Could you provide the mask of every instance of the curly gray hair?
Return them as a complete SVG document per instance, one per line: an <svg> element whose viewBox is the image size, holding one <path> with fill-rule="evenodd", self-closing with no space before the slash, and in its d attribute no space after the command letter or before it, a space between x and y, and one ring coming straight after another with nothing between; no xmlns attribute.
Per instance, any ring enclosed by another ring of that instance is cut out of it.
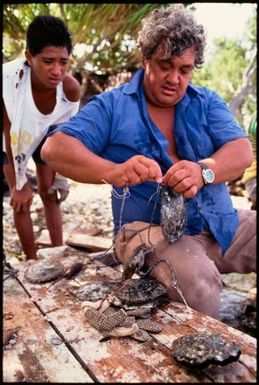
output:
<svg viewBox="0 0 259 385"><path fill-rule="evenodd" d="M195 67L200 68L204 61L204 52L206 41L204 29L202 25L198 24L194 19L193 15L181 4L154 9L151 14L142 20L142 29L138 32L137 46L145 59L150 59L157 49L157 48L164 47L164 58L169 59L175 56L179 56L188 48L195 47Z"/></svg>

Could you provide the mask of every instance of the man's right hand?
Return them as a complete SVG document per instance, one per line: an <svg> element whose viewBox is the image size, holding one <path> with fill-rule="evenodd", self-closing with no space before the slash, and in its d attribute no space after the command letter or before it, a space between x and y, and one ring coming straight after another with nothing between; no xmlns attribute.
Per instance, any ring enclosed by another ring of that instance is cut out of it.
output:
<svg viewBox="0 0 259 385"><path fill-rule="evenodd" d="M129 159L125 162L121 164L117 164L115 168L112 172L111 180L110 183L120 187L127 185L136 185L142 183L146 181L150 181L158 183L161 183L163 178L161 169L157 162L152 159L146 157L142 155L136 155Z"/></svg>
<svg viewBox="0 0 259 385"><path fill-rule="evenodd" d="M19 213L28 211L32 203L33 197L32 189L28 181L23 187L21 190L17 190L15 186L11 191L10 205L11 205L14 211L14 212Z"/></svg>
<svg viewBox="0 0 259 385"><path fill-rule="evenodd" d="M41 157L50 167L60 174L66 177L81 183L89 183L98 184L104 181L112 185L119 187L123 187L127 185L136 185L146 181L150 181L158 183L162 183L162 172L158 163L154 160L142 155L136 155L129 159L123 163L118 163L105 159L89 150L81 141L61 131L57 131L52 135L47 138L41 150ZM69 148L69 151L64 151L64 148Z"/></svg>

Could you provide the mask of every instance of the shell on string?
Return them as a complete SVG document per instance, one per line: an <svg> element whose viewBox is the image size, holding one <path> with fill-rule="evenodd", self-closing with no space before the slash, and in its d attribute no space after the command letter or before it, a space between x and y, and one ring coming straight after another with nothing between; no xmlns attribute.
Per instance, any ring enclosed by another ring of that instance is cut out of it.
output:
<svg viewBox="0 0 259 385"><path fill-rule="evenodd" d="M172 188L168 186L162 185L161 190L161 200L160 221L162 232L165 239L167 242L172 243L180 238L184 232L186 221L186 210L185 201L182 194L175 193Z"/></svg>
<svg viewBox="0 0 259 385"><path fill-rule="evenodd" d="M134 273L139 274L141 270L144 265L145 259L146 254L150 251L150 247L149 247L144 243L143 243L137 247L134 251L133 253L128 259L126 263L123 268L123 275L122 280L126 280L131 278L132 277Z"/></svg>

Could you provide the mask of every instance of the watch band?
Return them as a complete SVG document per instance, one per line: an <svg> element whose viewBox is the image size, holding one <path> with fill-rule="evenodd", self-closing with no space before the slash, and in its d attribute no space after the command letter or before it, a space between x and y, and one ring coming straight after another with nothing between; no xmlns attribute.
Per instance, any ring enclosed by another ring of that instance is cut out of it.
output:
<svg viewBox="0 0 259 385"><path fill-rule="evenodd" d="M204 183L205 184L209 184L213 183L214 179L215 179L215 175L213 170L209 168L206 164L202 162L198 162L202 169L202 176Z"/></svg>
<svg viewBox="0 0 259 385"><path fill-rule="evenodd" d="M201 167L203 170L207 170L208 168L208 167L205 163L201 162L198 162L198 163Z"/></svg>

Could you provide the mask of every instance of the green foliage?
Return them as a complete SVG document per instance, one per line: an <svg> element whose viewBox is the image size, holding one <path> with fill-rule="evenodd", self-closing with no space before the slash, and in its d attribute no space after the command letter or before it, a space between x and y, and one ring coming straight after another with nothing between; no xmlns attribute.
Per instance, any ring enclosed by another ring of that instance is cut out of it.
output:
<svg viewBox="0 0 259 385"><path fill-rule="evenodd" d="M86 62L92 66L94 71L115 73L127 67L133 67L137 65L139 60L138 53L135 47L136 32L140 24L141 19L153 9L161 6L161 4L96 4L92 3L78 4L46 3L48 4L4 4L4 47L3 51L5 60L12 60L18 56L22 55L25 48L25 36L27 27L35 15L44 14L49 14L60 17L67 22L73 38L73 45L82 44L86 45L86 49L83 55L76 55L77 49L72 56L71 66L74 70L83 68Z"/></svg>
<svg viewBox="0 0 259 385"><path fill-rule="evenodd" d="M202 85L214 89L224 97L227 101L231 101L240 86L240 79L242 79L242 75L249 61L245 57L246 50L237 41L224 39L214 39L215 48L212 57L209 61L207 61L202 69L195 72L193 78L193 82L198 85Z"/></svg>
<svg viewBox="0 0 259 385"><path fill-rule="evenodd" d="M25 39L26 31L30 23L35 16L41 14L50 14L49 8L44 4L37 4L3 4L3 56L5 61L9 61L23 55L26 45Z"/></svg>
<svg viewBox="0 0 259 385"><path fill-rule="evenodd" d="M248 22L245 36L240 40L226 39L222 38L214 39L214 48L210 55L210 57L205 63L202 69L195 71L192 80L195 85L206 86L213 89L221 95L229 105L245 84L244 76L248 67L255 67L256 63L251 58L253 53L256 48L256 14ZM236 117L242 127L246 127L249 118L256 109L256 73L252 78L247 85L249 92L242 101L238 111L236 113Z"/></svg>

